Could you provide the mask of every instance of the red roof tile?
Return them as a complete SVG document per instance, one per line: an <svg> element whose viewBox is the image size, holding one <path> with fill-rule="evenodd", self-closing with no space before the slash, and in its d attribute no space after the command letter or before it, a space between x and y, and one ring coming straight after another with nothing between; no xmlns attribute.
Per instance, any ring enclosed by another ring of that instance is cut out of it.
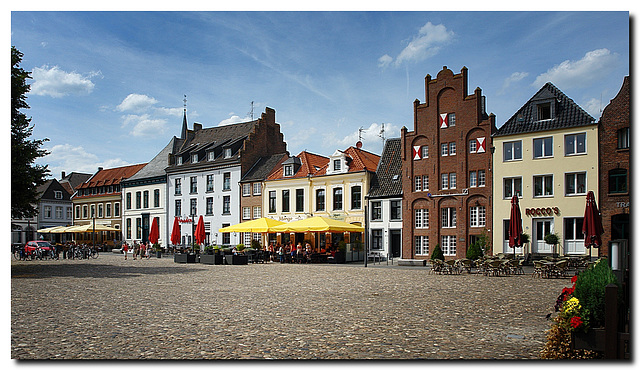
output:
<svg viewBox="0 0 640 370"><path fill-rule="evenodd" d="M139 164L102 170L98 171L93 177L76 187L76 189L89 188L106 185L107 184L119 184L121 180L128 178L132 176L144 167L146 163Z"/></svg>

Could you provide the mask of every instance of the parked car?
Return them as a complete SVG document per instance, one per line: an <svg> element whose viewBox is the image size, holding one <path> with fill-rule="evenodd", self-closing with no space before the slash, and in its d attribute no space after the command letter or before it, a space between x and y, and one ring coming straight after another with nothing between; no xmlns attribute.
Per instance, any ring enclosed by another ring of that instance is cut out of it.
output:
<svg viewBox="0 0 640 370"><path fill-rule="evenodd" d="M25 246L25 251L28 252L32 252L39 247L43 250L47 251L51 250L51 244L47 241L29 241Z"/></svg>

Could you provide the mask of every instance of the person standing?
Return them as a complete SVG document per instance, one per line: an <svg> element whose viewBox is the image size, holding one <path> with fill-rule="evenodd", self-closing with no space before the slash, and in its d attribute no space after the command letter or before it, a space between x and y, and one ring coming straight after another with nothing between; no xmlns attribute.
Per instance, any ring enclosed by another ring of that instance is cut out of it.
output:
<svg viewBox="0 0 640 370"><path fill-rule="evenodd" d="M133 260L136 260L139 253L139 249L140 247L136 240L134 240L133 247Z"/></svg>
<svg viewBox="0 0 640 370"><path fill-rule="evenodd" d="M146 257L146 247L147 247L145 243L143 242L141 242L140 247L140 260L141 260Z"/></svg>
<svg viewBox="0 0 640 370"><path fill-rule="evenodd" d="M124 259L127 260L127 254L129 249L128 245L125 240L125 242L122 244L122 248L124 253Z"/></svg>

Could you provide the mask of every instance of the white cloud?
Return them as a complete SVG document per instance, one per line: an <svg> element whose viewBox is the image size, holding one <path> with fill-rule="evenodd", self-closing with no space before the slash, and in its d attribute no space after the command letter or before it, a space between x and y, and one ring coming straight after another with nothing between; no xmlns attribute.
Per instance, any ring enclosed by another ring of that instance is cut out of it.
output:
<svg viewBox="0 0 640 370"><path fill-rule="evenodd" d="M596 98L592 98L583 105L581 105L582 108L593 117L597 120L598 120L601 115L602 104L600 100Z"/></svg>
<svg viewBox="0 0 640 370"><path fill-rule="evenodd" d="M608 49L604 48L587 52L583 58L577 61L566 60L550 69L546 72L538 76L532 85L539 88L547 82L551 82L556 85L562 86L562 88L572 88L589 86L592 82L599 81L607 74L611 71L618 59L618 54L611 53Z"/></svg>
<svg viewBox="0 0 640 370"><path fill-rule="evenodd" d="M232 112L232 113L229 114L230 117L226 119L221 121L217 126L221 126L233 124L242 122L246 122L251 119L247 117L242 118Z"/></svg>
<svg viewBox="0 0 640 370"><path fill-rule="evenodd" d="M522 80L523 79L528 76L528 72L514 72L508 77L504 80L503 85L501 89L498 93L498 95L500 95L504 93L508 88L511 84Z"/></svg>
<svg viewBox="0 0 640 370"><path fill-rule="evenodd" d="M78 95L83 95L90 94L96 85L91 81L91 77L101 76L101 72L91 72L89 75L85 76L75 72L66 72L62 70L57 66L52 67L45 66L34 68L31 74L34 81L31 85L30 92L36 95L49 96L58 98L73 94Z"/></svg>
<svg viewBox="0 0 640 370"><path fill-rule="evenodd" d="M158 118L151 117L149 114L135 115L129 115L123 116L123 127L129 126L133 126L130 132L130 135L137 137L151 136L156 137L165 133L167 129L167 120Z"/></svg>
<svg viewBox="0 0 640 370"><path fill-rule="evenodd" d="M40 160L44 162L48 163L53 177L59 178L62 171L68 173L72 172L95 173L99 167L110 168L129 165L129 163L119 158L114 158L99 162L97 155L86 151L82 146L75 147L69 144L59 144L49 148L45 148L51 153Z"/></svg>
<svg viewBox="0 0 640 370"><path fill-rule="evenodd" d="M363 128L364 130L361 134L363 146L362 149L379 154L382 152L382 138L381 136L382 124L375 123L371 123L368 128ZM335 149L345 149L350 146L355 146L360 137L360 132L356 130L337 142L340 147ZM388 123L384 123L384 134L385 138L399 137L399 128L392 124Z"/></svg>
<svg viewBox="0 0 640 370"><path fill-rule="evenodd" d="M400 53L395 59L394 65L398 66L404 62L416 62L424 60L437 54L440 50L442 46L447 44L452 41L454 35L454 31L448 31L443 24L435 25L428 21L419 31L419 32ZM382 57L378 60L379 66L383 67L391 63L391 56L385 55L389 58Z"/></svg>
<svg viewBox="0 0 640 370"><path fill-rule="evenodd" d="M126 112L124 111L139 112L143 112L147 110L157 103L157 100L152 97L146 95L131 93L115 108L119 111Z"/></svg>
<svg viewBox="0 0 640 370"><path fill-rule="evenodd" d="M382 68L386 68L388 65L392 63L393 59L392 57L387 54L384 55L378 59L378 66Z"/></svg>

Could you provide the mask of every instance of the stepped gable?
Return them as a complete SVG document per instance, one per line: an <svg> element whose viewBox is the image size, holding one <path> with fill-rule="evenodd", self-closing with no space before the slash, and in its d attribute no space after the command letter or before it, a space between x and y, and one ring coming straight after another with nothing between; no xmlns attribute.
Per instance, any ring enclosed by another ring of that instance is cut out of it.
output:
<svg viewBox="0 0 640 370"><path fill-rule="evenodd" d="M595 119L585 111L570 98L550 82L547 82L539 91L493 134L494 137L512 135L533 132L544 131L591 125L595 123ZM555 103L555 113L552 119L547 119L537 120L537 105L540 101L553 99Z"/></svg>

